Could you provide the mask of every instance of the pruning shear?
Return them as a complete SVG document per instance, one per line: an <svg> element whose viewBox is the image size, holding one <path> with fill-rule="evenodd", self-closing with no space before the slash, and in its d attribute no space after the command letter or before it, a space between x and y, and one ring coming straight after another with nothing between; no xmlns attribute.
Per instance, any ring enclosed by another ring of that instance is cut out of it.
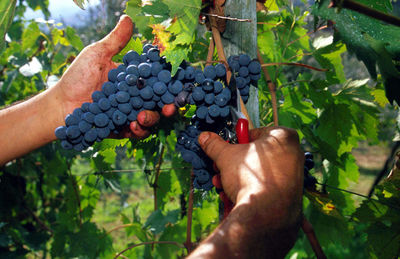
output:
<svg viewBox="0 0 400 259"><path fill-rule="evenodd" d="M235 132L228 130L228 137L227 141L240 144L245 144L249 143L249 122L245 115L243 114L242 109L243 102L239 91L236 86L236 81L233 75L229 85L231 92L236 94L236 99L230 107L231 114L232 118L232 122ZM233 208L234 206L233 202L229 200L229 199L223 191L221 183L220 175L218 174L214 177L213 182L219 192L219 196L223 203L224 213L223 218L225 219Z"/></svg>

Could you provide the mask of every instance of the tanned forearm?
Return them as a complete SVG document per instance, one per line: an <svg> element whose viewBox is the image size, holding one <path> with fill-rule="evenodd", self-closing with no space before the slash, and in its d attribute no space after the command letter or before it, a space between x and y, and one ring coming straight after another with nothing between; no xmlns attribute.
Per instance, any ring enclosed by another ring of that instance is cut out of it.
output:
<svg viewBox="0 0 400 259"><path fill-rule="evenodd" d="M0 140L1 149L0 150L0 165L3 165L9 161L25 154L45 144L55 140L54 130L58 126L62 125L63 121L63 111L61 105L60 96L56 87L53 87L25 101L4 109L0 111Z"/></svg>
<svg viewBox="0 0 400 259"><path fill-rule="evenodd" d="M265 215L266 208L260 208L255 200L263 197L252 197L243 202L238 203L229 215L207 239L203 241L200 245L188 258L192 259L195 258L241 258L283 258L293 245L296 239L296 234L299 228L299 222L295 222L290 226L281 226L272 224L266 222L278 222L272 218L281 216L279 215Z"/></svg>

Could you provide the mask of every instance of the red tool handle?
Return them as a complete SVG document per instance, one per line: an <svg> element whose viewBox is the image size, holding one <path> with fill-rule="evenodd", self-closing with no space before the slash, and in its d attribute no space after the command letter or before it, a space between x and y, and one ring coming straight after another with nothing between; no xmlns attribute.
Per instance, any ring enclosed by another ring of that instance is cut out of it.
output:
<svg viewBox="0 0 400 259"><path fill-rule="evenodd" d="M249 123L247 119L245 119L239 118L236 125L236 133L239 145L240 144L245 144L249 143Z"/></svg>

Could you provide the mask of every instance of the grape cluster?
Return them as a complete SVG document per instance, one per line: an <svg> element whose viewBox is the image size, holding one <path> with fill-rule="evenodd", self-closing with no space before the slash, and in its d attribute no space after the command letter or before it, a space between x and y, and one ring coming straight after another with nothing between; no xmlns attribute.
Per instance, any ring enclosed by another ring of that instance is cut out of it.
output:
<svg viewBox="0 0 400 259"><path fill-rule="evenodd" d="M173 103L178 107L184 107L188 104L196 105L196 111L189 126L180 132L177 141L177 149L181 154L184 160L192 164L195 176L194 182L195 188L207 190L212 189L213 163L200 148L197 138L202 131L209 131L218 132L225 127L230 115L229 105L235 94L227 87L226 76L227 71L225 65L221 64L205 66L204 71L195 68L183 62L178 69L175 75L171 77L171 64L165 61L165 57L161 57L158 48L150 44L145 44L141 55L134 51L129 51L123 58L123 64L108 72L108 81L103 84L101 91L95 91L92 95L92 102L84 103L65 118L65 126L58 127L55 131L56 137L61 140L61 144L64 149L73 149L77 151L81 151L107 137L112 133L119 134L124 127L137 119L139 112L145 110L160 111L164 105ZM237 85L244 100L247 102L249 83L256 82L260 76L261 67L258 61L253 60L247 55L242 55L230 57L230 68L235 74Z"/></svg>
<svg viewBox="0 0 400 259"><path fill-rule="evenodd" d="M257 82L261 77L261 66L258 60L251 60L250 56L246 54L239 54L241 55L236 55L228 57L228 64L231 70L234 74L236 79L236 85L239 90L244 103L247 103L249 97L250 85L251 84L257 87Z"/></svg>
<svg viewBox="0 0 400 259"><path fill-rule="evenodd" d="M317 181L315 177L311 175L309 171L314 168L313 154L309 152L306 152L305 155L304 174L304 188L308 189L309 188L315 188L315 183L316 185Z"/></svg>

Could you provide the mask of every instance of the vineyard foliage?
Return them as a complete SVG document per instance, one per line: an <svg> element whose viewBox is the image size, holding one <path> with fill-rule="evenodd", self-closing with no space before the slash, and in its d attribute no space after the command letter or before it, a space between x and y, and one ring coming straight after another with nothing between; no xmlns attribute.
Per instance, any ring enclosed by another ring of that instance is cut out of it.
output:
<svg viewBox="0 0 400 259"><path fill-rule="evenodd" d="M400 99L398 62L400 55L399 28L344 8L328 8L329 0L320 0L311 5L306 1L267 0L257 15L258 46L276 90L280 125L298 130L304 150L314 153L316 167L310 172L318 179L317 192L304 191L304 215L309 219L328 258L398 258L400 249L400 179L398 173L378 185L371 199L358 197L343 190L363 182L358 182L360 172L352 152L362 140L373 145L388 139L393 140L395 135L381 139L382 114L385 109L396 110ZM190 186L190 168L175 152L176 135L186 121L183 116L172 121L161 120L161 129L143 141L107 139L82 153L63 150L57 140L23 157L15 159L0 168L0 258L111 258L126 248L123 254L129 258L180 258L188 253L183 244L187 241L188 214L193 213L191 239L195 246L219 224L219 204L216 192L195 191L193 212L187 208ZM0 7L0 106L5 107L17 101L23 100L54 85L84 46L79 30L50 19L49 0L24 0L20 1L1 1ZM202 5L202 0L128 0L123 9L135 22L135 35L128 45L114 60L121 61L122 55L132 48L140 53L144 42L156 42L175 71L183 59L204 67L211 34L199 21ZM263 77L259 82L260 123L265 126L271 124L273 109L267 81ZM287 258L313 258L312 249L303 233L299 233L298 241ZM361 3L385 13L392 13L392 3L388 0L357 0ZM345 72L365 65L369 73L362 77L349 78ZM24 15L28 9L41 10L45 19L27 20ZM355 56L364 63L345 63L351 55ZM70 5L86 6L84 0L73 0ZM387 126L398 132L398 125L394 122Z"/></svg>

